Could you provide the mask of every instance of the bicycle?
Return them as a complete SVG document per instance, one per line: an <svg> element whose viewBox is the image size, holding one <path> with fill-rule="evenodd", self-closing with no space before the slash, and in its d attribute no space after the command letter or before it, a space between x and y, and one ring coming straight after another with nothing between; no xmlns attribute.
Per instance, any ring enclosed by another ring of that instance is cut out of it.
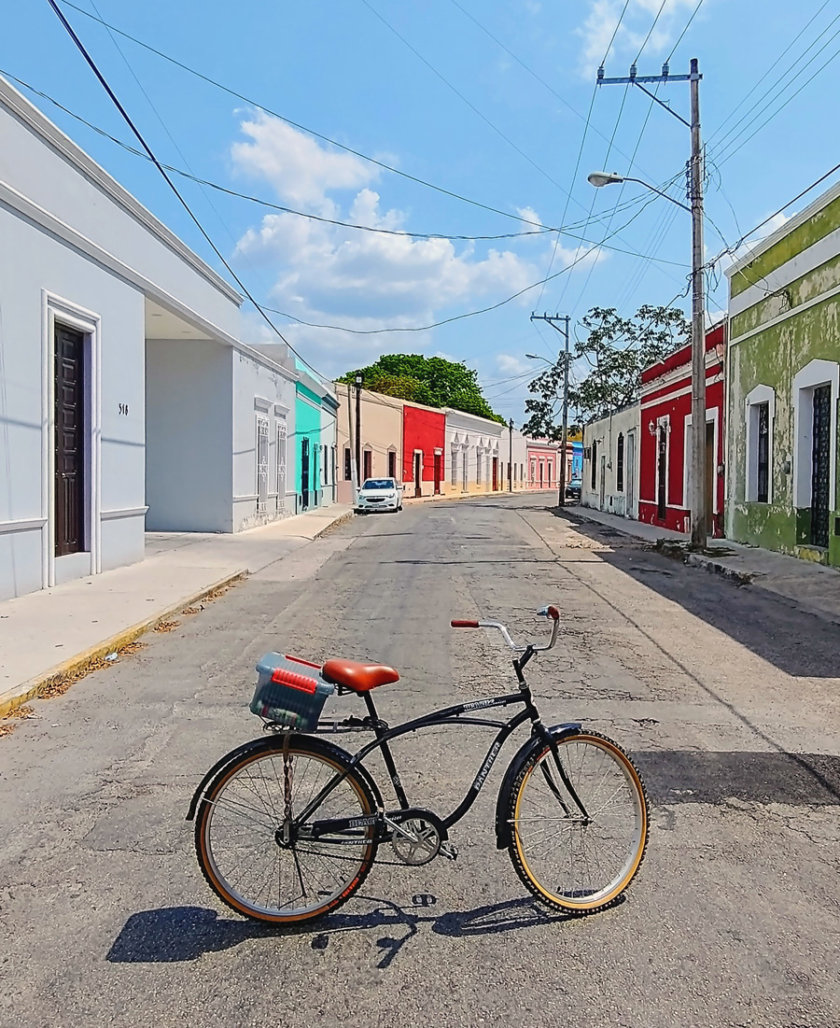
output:
<svg viewBox="0 0 840 1028"><path fill-rule="evenodd" d="M303 922L336 910L359 889L374 864L379 846L389 842L399 861L420 866L440 855L454 860L458 853L449 839L449 829L464 817L480 792L504 743L515 729L530 720L531 734L508 764L497 796L495 822L497 849L508 849L516 874L535 897L551 909L580 914L596 912L616 903L639 870L648 841L648 807L643 781L628 755L614 741L575 722L545 728L522 672L533 656L556 645L560 611L549 605L536 613L554 621L549 643L517 645L504 624L490 620L452 620L452 628L496 628L515 654L516 692L457 704L392 727L379 718L370 690L399 680L398 671L386 666L329 659L323 666L272 653L257 666L262 676L251 710L265 711L265 702L284 704L263 718L271 734L233 749L209 769L192 798L186 820L195 822L196 855L204 877L217 896L239 914L276 925ZM447 816L408 804L389 745L391 739L429 727L456 724L496 728L496 736L461 803ZM319 719L325 696L335 691L362 697L368 715L336 721ZM381 753L398 806L387 810L381 792L363 760L376 749ZM318 734L369 731L376 737L354 754L320 738ZM523 709L505 721L473 716L475 711L521 703Z"/></svg>

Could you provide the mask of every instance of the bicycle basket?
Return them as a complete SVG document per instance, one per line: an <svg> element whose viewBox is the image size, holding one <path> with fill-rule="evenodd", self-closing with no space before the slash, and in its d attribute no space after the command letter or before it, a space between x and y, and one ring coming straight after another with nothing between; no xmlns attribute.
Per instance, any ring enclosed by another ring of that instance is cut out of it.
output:
<svg viewBox="0 0 840 1028"><path fill-rule="evenodd" d="M324 679L318 666L296 658L272 652L263 656L256 666L259 677L254 696L250 704L251 712L272 722L303 732L314 732L327 698L334 693L335 686Z"/></svg>

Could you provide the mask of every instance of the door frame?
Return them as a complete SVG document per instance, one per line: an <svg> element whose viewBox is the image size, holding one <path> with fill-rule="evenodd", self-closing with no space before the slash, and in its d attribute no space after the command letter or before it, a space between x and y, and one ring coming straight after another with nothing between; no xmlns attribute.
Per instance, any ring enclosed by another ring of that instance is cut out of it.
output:
<svg viewBox="0 0 840 1028"><path fill-rule="evenodd" d="M831 385L831 421L830 438L833 448L829 460L830 487L829 498L829 511L834 510L836 501L836 477L837 403L840 392L840 366L837 362L815 359L810 362L794 376L792 388L792 400L794 411L793 477L793 505L795 509L811 507L811 485L812 463L811 437L813 425L813 394L816 387L823 385Z"/></svg>
<svg viewBox="0 0 840 1028"><path fill-rule="evenodd" d="M80 332L84 337L83 347L85 424L84 436L85 520L85 547L87 574L101 573L101 316L47 290L42 290L41 402L42 410L41 457L42 587L47 588L56 584L56 560L83 562L82 553L56 559L55 546L55 331L57 322Z"/></svg>

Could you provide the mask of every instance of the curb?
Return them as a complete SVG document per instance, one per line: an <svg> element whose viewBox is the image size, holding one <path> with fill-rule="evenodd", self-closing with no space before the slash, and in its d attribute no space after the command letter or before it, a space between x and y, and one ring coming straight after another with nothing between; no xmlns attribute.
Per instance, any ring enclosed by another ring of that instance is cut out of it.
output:
<svg viewBox="0 0 840 1028"><path fill-rule="evenodd" d="M311 537L313 541L321 537L328 531L336 527L353 518L354 512L352 509L343 513L327 524L322 527Z"/></svg>
<svg viewBox="0 0 840 1028"><path fill-rule="evenodd" d="M247 570L238 570L186 597L149 617L68 659L49 670L12 689L9 693L0 696L0 718L4 717L29 700L37 697L40 692L62 677L73 672L86 664L124 647L184 608L198 602L217 590L247 577Z"/></svg>
<svg viewBox="0 0 840 1028"><path fill-rule="evenodd" d="M687 553L684 559L686 565L702 568L708 572L720 575L733 581L738 585L747 585L753 582L755 575L747 572L740 571L697 553Z"/></svg>

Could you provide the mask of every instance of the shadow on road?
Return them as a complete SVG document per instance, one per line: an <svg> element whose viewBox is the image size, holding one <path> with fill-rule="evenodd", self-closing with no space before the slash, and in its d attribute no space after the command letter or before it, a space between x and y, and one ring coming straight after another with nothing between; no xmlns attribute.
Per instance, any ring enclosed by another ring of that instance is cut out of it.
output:
<svg viewBox="0 0 840 1028"><path fill-rule="evenodd" d="M107 954L107 961L114 963L173 963L197 960L205 953L223 951L250 939L307 936L314 950L327 950L332 936L345 931L389 931L375 939L375 945L380 955L376 966L383 970L391 964L405 944L418 933L419 925L428 924L434 933L450 937L476 936L526 930L544 925L577 919L573 915L555 914L526 898L437 915L428 911L437 901L433 895L414 896L415 908L407 908L375 897L360 897L353 901L355 905L363 904L369 908L361 913L337 913L305 926L276 928L256 922L219 916L215 910L196 906L170 907L138 912L129 918ZM401 928L404 934L399 938L390 933Z"/></svg>
<svg viewBox="0 0 840 1028"><path fill-rule="evenodd" d="M763 804L775 803L796 806L819 806L840 805L840 757L826 754L804 754L777 752L713 752L644 750L635 752L633 757L644 777L649 799L654 806L688 803L720 804L731 798Z"/></svg>
<svg viewBox="0 0 840 1028"><path fill-rule="evenodd" d="M565 521L579 534L603 545L593 556L675 603L781 670L794 677L834 678L838 673L837 655L840 633L837 627L766 592L756 592L698 568L691 568L653 551L639 541L610 527L587 521L566 509L554 508L547 511ZM618 608L592 584L587 583L596 594L642 631L627 611ZM558 565L576 562L578 557L568 561L560 554Z"/></svg>

